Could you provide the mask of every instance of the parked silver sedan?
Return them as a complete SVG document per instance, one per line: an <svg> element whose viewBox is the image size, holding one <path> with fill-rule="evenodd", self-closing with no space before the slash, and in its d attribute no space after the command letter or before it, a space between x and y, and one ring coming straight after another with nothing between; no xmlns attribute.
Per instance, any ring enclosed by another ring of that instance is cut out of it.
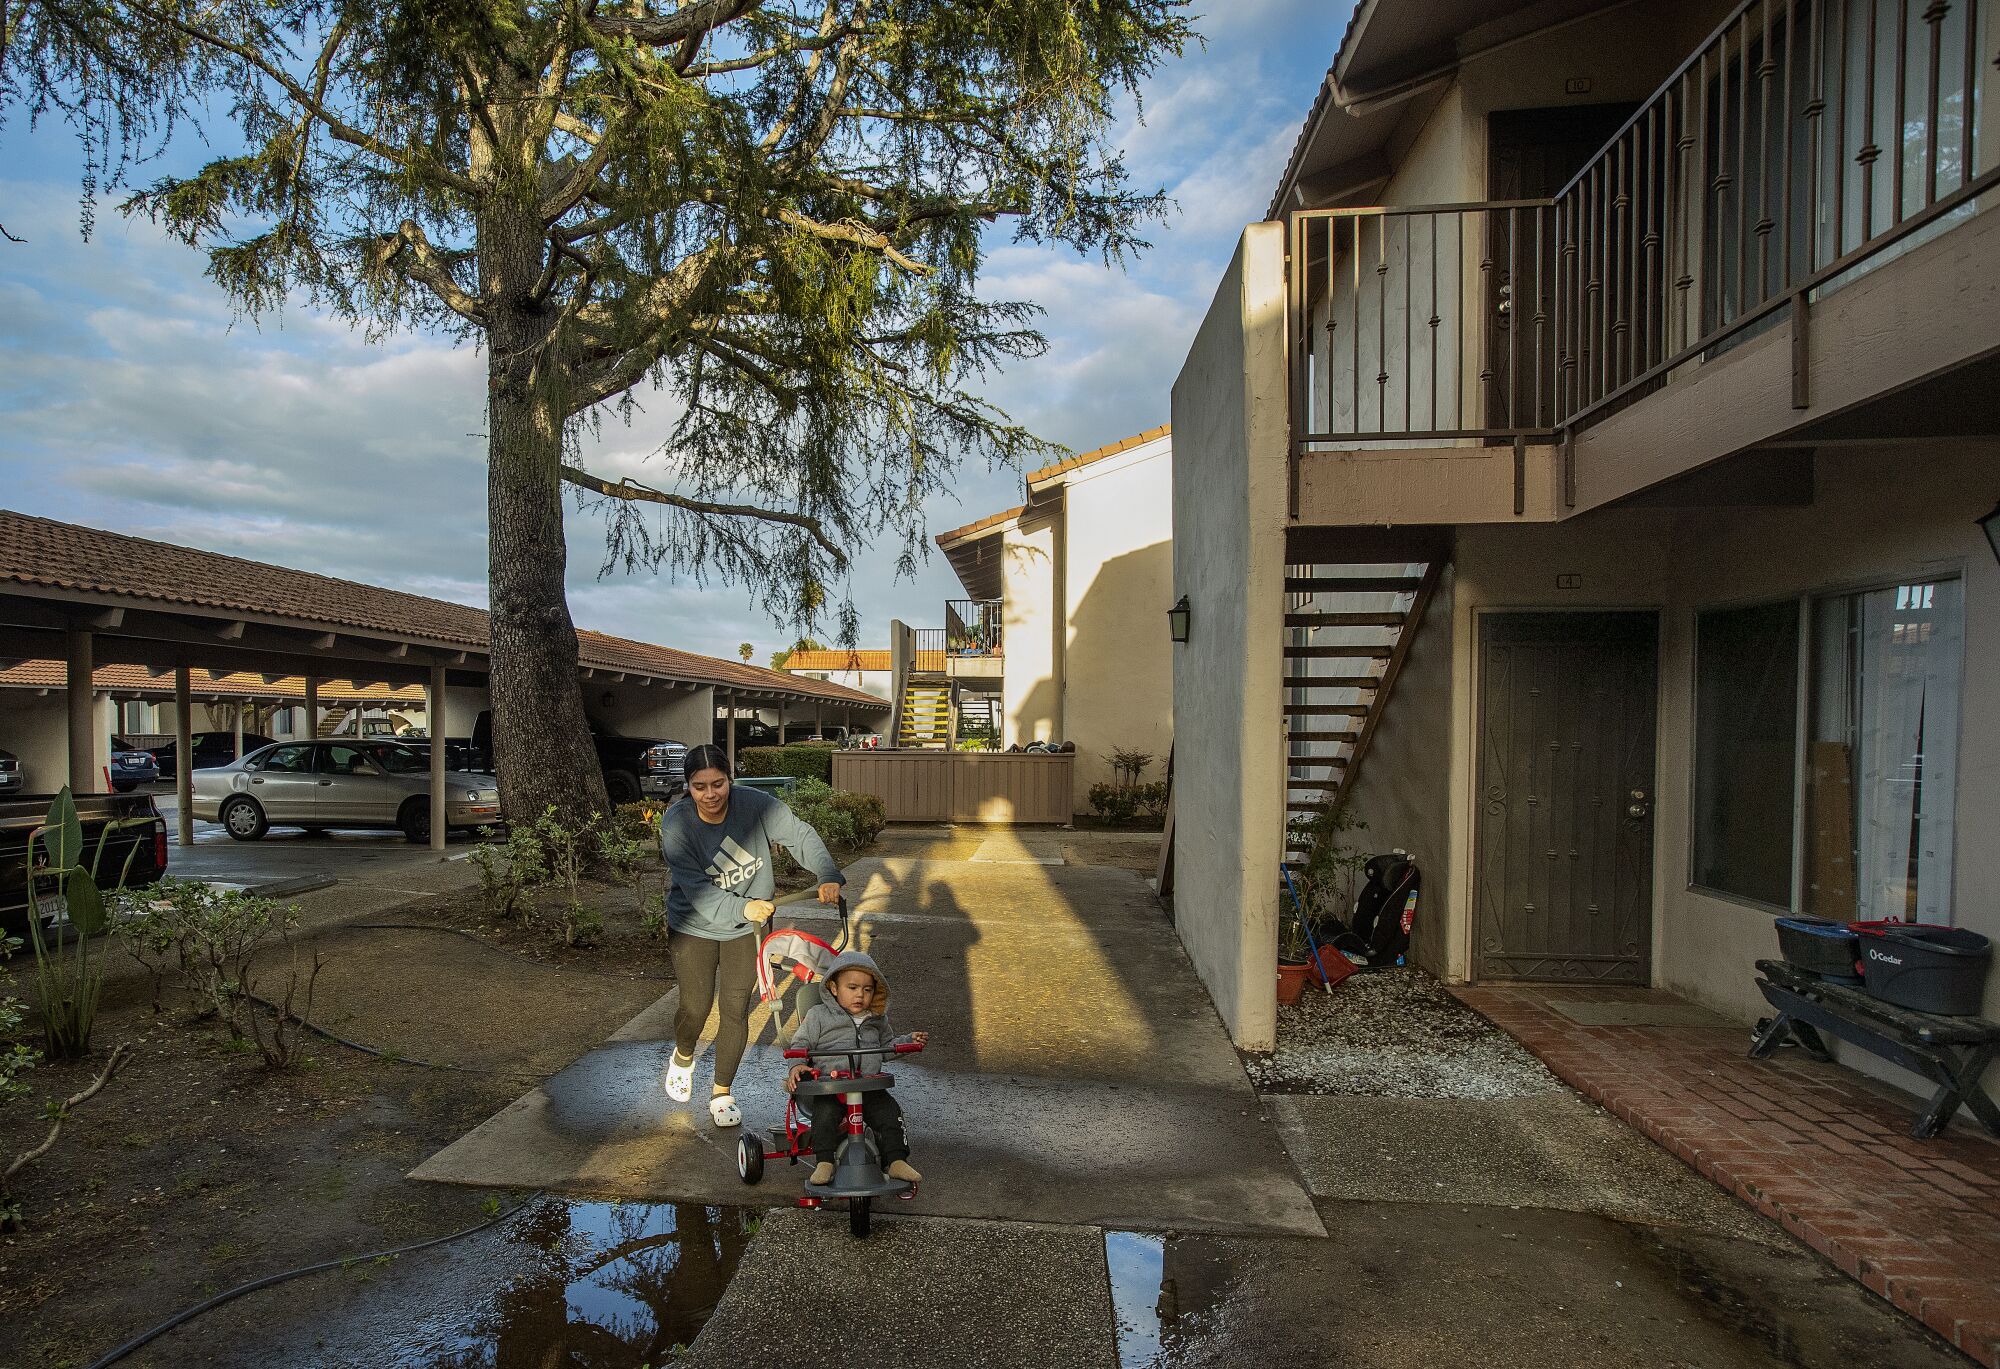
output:
<svg viewBox="0 0 2000 1369"><path fill-rule="evenodd" d="M391 741L336 739L276 743L259 749L230 764L194 772L192 813L199 818L219 822L234 839L259 840L271 826L293 826L315 831L333 828L399 828L413 843L430 840L429 767L427 756ZM447 828L471 828L498 822L500 815L497 779L487 773L449 772L446 778Z"/></svg>

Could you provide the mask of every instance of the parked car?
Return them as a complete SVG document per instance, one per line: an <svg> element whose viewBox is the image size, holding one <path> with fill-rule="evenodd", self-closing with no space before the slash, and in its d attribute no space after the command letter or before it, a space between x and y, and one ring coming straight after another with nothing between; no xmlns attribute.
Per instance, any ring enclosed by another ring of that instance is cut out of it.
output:
<svg viewBox="0 0 2000 1369"><path fill-rule="evenodd" d="M117 884L122 871L126 888L155 884L166 872L168 860L167 830L151 796L142 795L79 794L74 799L82 827L84 854L97 861L98 883L107 888ZM26 864L29 834L44 823L49 807L48 796L0 798L0 932L28 938L29 897ZM61 925L65 911L56 902L52 882L38 881L35 899L46 930ZM112 823L120 825L107 836L106 827ZM97 855L100 841L105 845L101 856Z"/></svg>
<svg viewBox="0 0 2000 1369"><path fill-rule="evenodd" d="M234 731L210 731L192 734L194 770L229 765L236 760ZM175 779L178 772L177 745L171 742L153 751L160 779ZM252 751L274 744L275 739L246 731L243 736L243 754L247 757Z"/></svg>
<svg viewBox="0 0 2000 1369"><path fill-rule="evenodd" d="M194 772L192 812L196 817L217 822L236 840L258 840L273 826L298 826L310 832L334 828L399 828L413 843L430 840L429 758L402 744L383 740L328 739L270 744L228 765ZM475 828L495 823L501 817L497 780L488 773L454 773L447 781L446 816L447 828Z"/></svg>
<svg viewBox="0 0 2000 1369"><path fill-rule="evenodd" d="M151 751L139 748L123 737L115 735L111 736L110 777L113 790L121 793L130 792L141 784L155 782L160 778L156 760Z"/></svg>
<svg viewBox="0 0 2000 1369"><path fill-rule="evenodd" d="M783 730L784 743L822 741L838 745L844 744L850 730L843 726L833 725L822 727L812 723L787 723ZM739 746L743 742L739 733Z"/></svg>
<svg viewBox="0 0 2000 1369"><path fill-rule="evenodd" d="M25 788L25 777L18 758L14 753L0 748L0 796L11 795L21 793Z"/></svg>
<svg viewBox="0 0 2000 1369"><path fill-rule="evenodd" d="M607 729L593 719L588 722L610 801L614 806L635 802L649 795L671 800L685 789L684 762L687 747L677 740L623 736ZM476 721L469 751L475 763L485 772L497 769L493 757L490 711L481 711Z"/></svg>

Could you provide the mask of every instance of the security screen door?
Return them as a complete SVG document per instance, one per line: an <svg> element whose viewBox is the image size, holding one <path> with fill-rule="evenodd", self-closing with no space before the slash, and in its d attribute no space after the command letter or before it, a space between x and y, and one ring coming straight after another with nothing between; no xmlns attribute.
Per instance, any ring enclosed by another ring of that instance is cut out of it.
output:
<svg viewBox="0 0 2000 1369"><path fill-rule="evenodd" d="M1657 615L1651 612L1519 613L1483 614L1480 629L1481 668L1474 902L1476 978L1625 984L1649 982L1657 677Z"/></svg>

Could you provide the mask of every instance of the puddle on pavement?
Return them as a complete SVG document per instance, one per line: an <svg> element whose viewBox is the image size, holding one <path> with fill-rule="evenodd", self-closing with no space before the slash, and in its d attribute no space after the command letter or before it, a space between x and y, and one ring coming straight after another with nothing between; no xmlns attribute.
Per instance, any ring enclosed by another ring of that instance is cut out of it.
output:
<svg viewBox="0 0 2000 1369"><path fill-rule="evenodd" d="M757 1211L686 1204L613 1203L541 1199L505 1225L504 1248L474 1246L453 1257L506 1273L503 1285L466 1306L463 1312L412 1326L392 1362L452 1369L498 1369L518 1365L589 1365L593 1369L632 1369L671 1362L676 1348L691 1344L724 1292L756 1228Z"/></svg>
<svg viewBox="0 0 2000 1369"><path fill-rule="evenodd" d="M1231 1277L1230 1267L1213 1243L1197 1237L1106 1231L1105 1250L1114 1311L1117 1355L1120 1369L1163 1369L1212 1356L1196 1352L1207 1346L1211 1351L1222 1334Z"/></svg>

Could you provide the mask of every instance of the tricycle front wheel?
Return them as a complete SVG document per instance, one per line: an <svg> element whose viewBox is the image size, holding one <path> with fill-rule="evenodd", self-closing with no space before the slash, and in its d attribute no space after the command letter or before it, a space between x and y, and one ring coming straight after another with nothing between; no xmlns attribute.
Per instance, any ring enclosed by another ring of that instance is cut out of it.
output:
<svg viewBox="0 0 2000 1369"><path fill-rule="evenodd" d="M871 1199L863 1197L849 1199L848 1204L851 1234L859 1238L864 1238L869 1235L871 1220Z"/></svg>
<svg viewBox="0 0 2000 1369"><path fill-rule="evenodd" d="M737 1161L740 1177L744 1183L754 1185L760 1181L764 1170L765 1152L762 1140L746 1134L739 1137L737 1149Z"/></svg>

